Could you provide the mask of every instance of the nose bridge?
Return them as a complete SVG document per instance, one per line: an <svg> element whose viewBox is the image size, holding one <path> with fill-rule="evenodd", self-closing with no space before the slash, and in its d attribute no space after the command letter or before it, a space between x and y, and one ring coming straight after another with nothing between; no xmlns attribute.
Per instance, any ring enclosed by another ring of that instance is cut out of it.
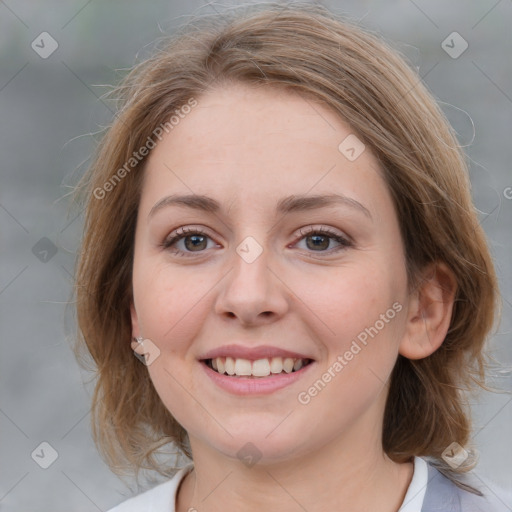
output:
<svg viewBox="0 0 512 512"><path fill-rule="evenodd" d="M227 316L236 317L244 323L255 323L264 318L282 316L287 306L287 301L279 281L274 274L272 267L271 251L258 242L254 237L248 236L240 242L233 252L231 261L232 267L226 278L221 292L218 298L216 307L217 313Z"/></svg>

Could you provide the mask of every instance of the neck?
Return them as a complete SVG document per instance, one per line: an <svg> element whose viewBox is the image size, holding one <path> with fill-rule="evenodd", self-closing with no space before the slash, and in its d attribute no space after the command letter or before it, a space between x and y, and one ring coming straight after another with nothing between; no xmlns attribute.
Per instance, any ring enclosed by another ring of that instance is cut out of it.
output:
<svg viewBox="0 0 512 512"><path fill-rule="evenodd" d="M314 452L281 461L259 463L249 468L239 460L222 456L196 441L191 443L194 453L194 471L188 474L180 488L177 501L177 512L195 509L202 512L255 511L277 509L284 512L302 509L311 512L318 512L330 509L357 512L376 510L383 512L396 512L400 508L412 477L413 469L412 463L397 464L392 461L383 453L379 435L374 438L373 443L361 442L367 436L357 436L358 439L351 438L337 439L318 447Z"/></svg>

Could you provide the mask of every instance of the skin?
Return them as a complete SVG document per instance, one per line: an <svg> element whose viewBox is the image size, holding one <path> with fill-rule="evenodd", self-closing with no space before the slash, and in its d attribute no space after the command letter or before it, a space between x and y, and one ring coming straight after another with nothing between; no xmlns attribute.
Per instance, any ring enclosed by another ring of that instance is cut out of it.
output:
<svg viewBox="0 0 512 512"><path fill-rule="evenodd" d="M399 353L411 358L426 357L440 346L448 328L455 286L452 276L442 264L425 270L423 284L413 294L408 291L403 244L392 199L375 158L368 146L355 161L349 161L337 147L353 131L334 112L309 100L275 89L230 85L209 92L198 99L198 104L152 151L146 168L136 228L132 316L133 335L149 339L161 352L147 370L164 405L189 433L195 468L181 484L176 505L178 511L273 510L377 510L391 512L399 509L413 474L412 463L395 464L383 452L381 438L388 379ZM270 345L305 354L316 360L307 377L267 396L235 396L213 385L198 360L207 351L232 342L248 346ZM403 308L306 406L298 402L298 394L308 389L350 346L353 340L398 301ZM277 215L275 205L284 196L326 194L341 193L361 203L368 212L342 204ZM207 195L222 204L217 214L170 204L150 216L150 211L165 195L190 193ZM202 229L209 237L198 252L181 240L166 249L161 244L181 226ZM310 228L326 227L352 242L345 248L331 238L327 249L315 247L304 233ZM254 238L264 251L254 262L248 264L235 250L248 235ZM246 467L236 455L247 442L254 443L262 457L255 466ZM189 256L176 255L176 248L188 252Z"/></svg>

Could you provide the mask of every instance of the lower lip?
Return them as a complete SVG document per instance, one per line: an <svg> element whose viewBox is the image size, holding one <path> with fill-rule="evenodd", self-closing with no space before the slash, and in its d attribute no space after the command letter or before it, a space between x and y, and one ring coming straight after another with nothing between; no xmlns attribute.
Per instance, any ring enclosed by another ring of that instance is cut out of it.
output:
<svg viewBox="0 0 512 512"><path fill-rule="evenodd" d="M245 377L233 377L222 374L222 375L208 367L205 363L201 362L201 365L208 376L214 383L223 389L233 394L240 395L263 395L272 393L293 384L304 376L314 364L314 361L299 370L288 374L284 373L266 377L251 378Z"/></svg>

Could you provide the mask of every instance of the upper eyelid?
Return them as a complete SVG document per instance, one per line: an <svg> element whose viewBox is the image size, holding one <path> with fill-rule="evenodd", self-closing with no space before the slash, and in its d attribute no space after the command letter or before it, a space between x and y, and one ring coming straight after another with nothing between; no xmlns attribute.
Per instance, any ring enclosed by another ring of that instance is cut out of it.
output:
<svg viewBox="0 0 512 512"><path fill-rule="evenodd" d="M318 224L316 225L307 226L304 228L299 228L298 232L294 232L304 236L310 233L320 232L324 232L330 235L336 235L350 240L351 238L346 232L337 228L333 228L325 225Z"/></svg>
<svg viewBox="0 0 512 512"><path fill-rule="evenodd" d="M352 239L346 232L337 228L326 226L322 224L315 224L300 228L292 233L294 237L299 235L304 236L313 232L320 232L324 231L329 234L336 235L349 239ZM189 226L181 226L171 231L165 238L166 240L172 236L185 236L189 233L191 234L198 233L206 235L215 240L215 236L211 235L209 228L197 227L194 225Z"/></svg>
<svg viewBox="0 0 512 512"><path fill-rule="evenodd" d="M295 241L299 241L312 233L321 233L331 238L338 237L344 239L347 243L347 245L353 245L353 239L345 232L338 229L320 224L319 224L302 227L297 230L295 230L293 234ZM172 231L170 234L165 237L161 245L165 246L169 240L174 244L178 242L190 235L199 234L209 238L217 244L218 244L216 237L211 235L208 230L203 227L192 226L181 226ZM194 251L183 251L192 254ZM198 251L198 253L205 252L203 251Z"/></svg>

